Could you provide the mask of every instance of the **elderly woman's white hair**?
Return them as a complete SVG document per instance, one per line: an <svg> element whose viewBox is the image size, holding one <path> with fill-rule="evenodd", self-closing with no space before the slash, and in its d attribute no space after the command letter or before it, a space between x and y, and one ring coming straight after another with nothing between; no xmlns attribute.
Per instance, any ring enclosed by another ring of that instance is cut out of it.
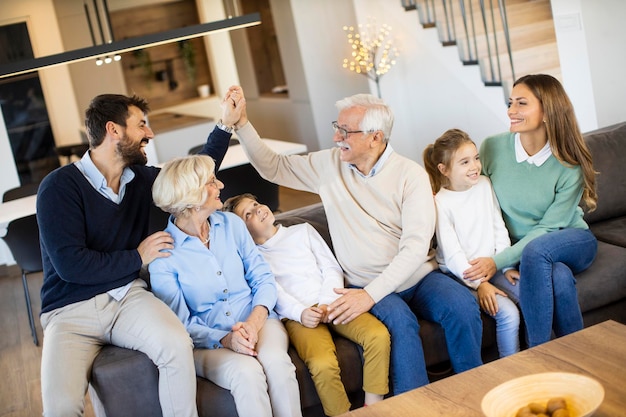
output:
<svg viewBox="0 0 626 417"><path fill-rule="evenodd" d="M184 217L188 215L190 210L203 204L207 197L206 185L214 173L215 164L212 158L206 155L191 155L186 157L176 158L166 163L157 177L152 188L153 199L155 204L164 211L178 217Z"/></svg>

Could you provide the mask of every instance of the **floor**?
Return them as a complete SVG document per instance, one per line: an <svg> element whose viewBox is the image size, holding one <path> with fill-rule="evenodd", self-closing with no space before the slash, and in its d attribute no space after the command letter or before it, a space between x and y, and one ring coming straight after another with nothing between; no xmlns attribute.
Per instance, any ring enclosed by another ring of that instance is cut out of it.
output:
<svg viewBox="0 0 626 417"><path fill-rule="evenodd" d="M34 345L30 332L23 291L20 269L16 266L0 265L0 376L0 417L33 417L42 415L42 409L40 389L40 368L42 348ZM279 191L280 211L285 211L320 201L318 196L281 187ZM28 275L28 280L34 315L38 318L40 307L39 290L42 284L42 273ZM95 417L87 395L85 406L85 417ZM39 320L36 319L40 341L43 337Z"/></svg>

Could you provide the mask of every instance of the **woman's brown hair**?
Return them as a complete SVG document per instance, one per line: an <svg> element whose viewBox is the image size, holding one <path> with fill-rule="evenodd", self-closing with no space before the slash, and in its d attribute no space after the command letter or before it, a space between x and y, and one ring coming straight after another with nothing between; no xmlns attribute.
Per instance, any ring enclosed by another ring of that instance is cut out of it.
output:
<svg viewBox="0 0 626 417"><path fill-rule="evenodd" d="M544 74L525 75L518 79L514 85L522 84L529 88L542 105L548 141L549 145L554 156L562 163L574 166L579 165L583 173L583 191L582 200L585 207L590 212L596 209L597 204L596 181L596 173L593 168L592 157L579 128L573 106L560 82L552 76Z"/></svg>

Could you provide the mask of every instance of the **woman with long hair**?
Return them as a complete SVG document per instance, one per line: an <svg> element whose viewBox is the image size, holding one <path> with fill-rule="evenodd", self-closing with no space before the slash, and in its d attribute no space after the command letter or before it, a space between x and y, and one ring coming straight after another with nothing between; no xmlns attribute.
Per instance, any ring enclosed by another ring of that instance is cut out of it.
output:
<svg viewBox="0 0 626 417"><path fill-rule="evenodd" d="M498 268L519 266L520 306L526 325L528 343L530 347L549 341L553 330L557 338L583 328L582 316L578 302L574 275L588 268L594 259L597 251L597 241L583 219L583 207L591 212L596 206L595 174L591 155L582 137L572 105L560 82L550 75L539 74L523 76L515 82L509 101L508 114L510 121L510 131L484 139L480 153L484 172L491 180L503 213L503 217L513 243L511 247L490 258L478 258L469 263L473 266L465 272L465 278L486 280L491 277Z"/></svg>

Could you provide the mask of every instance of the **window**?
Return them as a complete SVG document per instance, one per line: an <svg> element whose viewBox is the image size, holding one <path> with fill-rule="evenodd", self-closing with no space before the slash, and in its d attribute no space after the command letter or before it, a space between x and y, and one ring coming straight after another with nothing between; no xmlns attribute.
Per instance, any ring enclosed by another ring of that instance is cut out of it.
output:
<svg viewBox="0 0 626 417"><path fill-rule="evenodd" d="M37 183L48 173L60 165L58 156L38 73L34 72L26 74L0 79L0 101L12 151L21 184ZM0 64L34 58L26 23L23 22L0 27Z"/></svg>

